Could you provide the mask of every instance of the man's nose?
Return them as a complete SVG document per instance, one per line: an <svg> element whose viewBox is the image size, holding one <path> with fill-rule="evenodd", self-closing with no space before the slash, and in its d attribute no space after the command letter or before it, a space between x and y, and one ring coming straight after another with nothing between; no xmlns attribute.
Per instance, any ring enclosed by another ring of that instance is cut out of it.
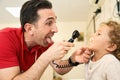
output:
<svg viewBox="0 0 120 80"><path fill-rule="evenodd" d="M56 25L55 24L52 28L52 32L53 32L57 33L58 31L58 29Z"/></svg>

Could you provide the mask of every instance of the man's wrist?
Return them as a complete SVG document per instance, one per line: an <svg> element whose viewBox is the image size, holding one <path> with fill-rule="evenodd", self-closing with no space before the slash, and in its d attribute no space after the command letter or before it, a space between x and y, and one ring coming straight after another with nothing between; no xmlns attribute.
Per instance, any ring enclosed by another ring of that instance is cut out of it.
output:
<svg viewBox="0 0 120 80"><path fill-rule="evenodd" d="M72 59L69 57L68 61L71 66L76 66L80 64L79 62L72 62Z"/></svg>

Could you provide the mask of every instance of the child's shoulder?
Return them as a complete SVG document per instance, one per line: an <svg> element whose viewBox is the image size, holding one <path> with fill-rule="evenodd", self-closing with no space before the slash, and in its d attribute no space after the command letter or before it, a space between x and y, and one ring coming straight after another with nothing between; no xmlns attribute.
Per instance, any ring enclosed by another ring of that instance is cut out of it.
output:
<svg viewBox="0 0 120 80"><path fill-rule="evenodd" d="M115 56L111 54L108 54L103 57L104 61L102 62L104 62L105 72L107 72L109 74L113 74L120 73L120 62Z"/></svg>
<svg viewBox="0 0 120 80"><path fill-rule="evenodd" d="M117 63L118 65L118 62L120 66L120 61L113 55L111 54L107 54L103 56L103 60L107 63L109 64L113 64Z"/></svg>

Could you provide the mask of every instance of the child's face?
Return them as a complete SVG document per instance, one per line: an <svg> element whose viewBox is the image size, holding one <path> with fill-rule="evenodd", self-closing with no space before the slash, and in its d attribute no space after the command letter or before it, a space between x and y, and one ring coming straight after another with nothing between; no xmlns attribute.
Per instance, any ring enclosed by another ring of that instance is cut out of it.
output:
<svg viewBox="0 0 120 80"><path fill-rule="evenodd" d="M94 51L101 51L99 50L105 51L106 49L110 44L110 39L108 35L108 34L110 30L110 28L109 27L105 25L101 25L96 32L97 33L93 33L95 34L90 38L90 48Z"/></svg>

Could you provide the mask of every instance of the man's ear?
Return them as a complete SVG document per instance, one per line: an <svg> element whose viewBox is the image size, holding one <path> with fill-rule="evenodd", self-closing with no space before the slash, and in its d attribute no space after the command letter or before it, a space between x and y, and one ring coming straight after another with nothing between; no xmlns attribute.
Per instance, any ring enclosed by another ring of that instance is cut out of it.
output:
<svg viewBox="0 0 120 80"><path fill-rule="evenodd" d="M117 50L117 45L113 43L107 47L106 50L111 52L115 50L116 48Z"/></svg>
<svg viewBox="0 0 120 80"><path fill-rule="evenodd" d="M24 27L25 31L28 32L31 36L33 34L32 31L32 27L33 25L29 23L26 23Z"/></svg>

